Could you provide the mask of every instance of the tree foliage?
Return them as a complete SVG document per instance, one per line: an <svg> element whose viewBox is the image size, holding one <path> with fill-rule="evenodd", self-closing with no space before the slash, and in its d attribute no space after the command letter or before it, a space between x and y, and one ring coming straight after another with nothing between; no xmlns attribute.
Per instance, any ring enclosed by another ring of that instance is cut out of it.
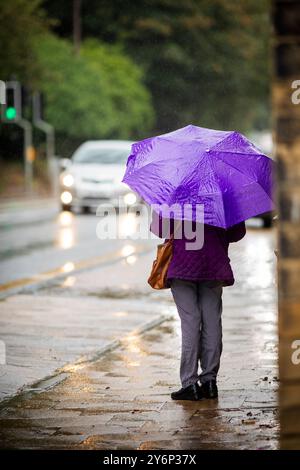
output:
<svg viewBox="0 0 300 470"><path fill-rule="evenodd" d="M34 51L34 43L38 37L45 32L50 24L46 18L44 10L41 7L41 0L0 0L0 77L2 80L17 79L28 85L33 85L37 82L40 72Z"/></svg>
<svg viewBox="0 0 300 470"><path fill-rule="evenodd" d="M269 0L187 0L179 2L172 0L91 0L83 2L82 15L83 35L96 37L108 43L121 43L136 62L143 65L146 71L146 84L151 91L157 116L156 129L160 131L172 129L190 122L213 127L247 129L253 127L264 127L268 125L268 97L269 68L268 39L270 35L269 12ZM61 20L56 29L59 34L70 35L70 3L66 1L63 9L60 0L50 0L45 4L50 15Z"/></svg>
<svg viewBox="0 0 300 470"><path fill-rule="evenodd" d="M152 104L151 95L143 84L144 76L142 69L129 58L120 47L108 45L99 45L98 41L90 39L85 41L82 48L82 57L88 61L89 65L94 71L103 81L107 96L110 100L114 113L113 120L111 123L111 134L124 138L130 137L134 138L142 135L146 132L150 130L154 120L154 114Z"/></svg>
<svg viewBox="0 0 300 470"><path fill-rule="evenodd" d="M70 38L62 39L49 32L50 28L60 24L59 18L49 19L43 7L45 3L40 0L0 0L0 39L1 43L0 54L0 79L5 80L16 79L26 86L28 92L35 90L43 91L45 98L45 118L54 125L58 135L59 153L61 149L61 142L71 141L71 147L86 138L136 138L144 136L152 127L154 116L151 95L143 83L143 69L131 59L119 45L107 45L96 39L84 41L80 55L75 55ZM29 98L24 104L24 114L29 117L31 102ZM72 18L72 2L69 3L67 11L68 17ZM68 2L60 4L63 11Z"/></svg>
<svg viewBox="0 0 300 470"><path fill-rule="evenodd" d="M42 78L40 86L46 97L46 119L51 122L59 133L75 138L127 138L139 135L142 131L139 122L143 122L144 129L151 127L153 115L150 97L148 92L141 83L141 70L116 47L101 45L96 40L84 42L80 56L74 55L72 46L70 42L51 35L47 35L39 39L36 45L36 51L42 72Z"/></svg>
<svg viewBox="0 0 300 470"><path fill-rule="evenodd" d="M82 0L82 22L83 44L79 55L74 55L71 42L72 32L72 0L0 0L0 80L15 78L33 89L41 89L46 95L46 116L64 139L109 138L138 138L153 133L160 133L191 123L214 128L246 130L267 127L269 123L269 56L268 52L269 24L269 0L187 0L179 2L172 0Z"/></svg>

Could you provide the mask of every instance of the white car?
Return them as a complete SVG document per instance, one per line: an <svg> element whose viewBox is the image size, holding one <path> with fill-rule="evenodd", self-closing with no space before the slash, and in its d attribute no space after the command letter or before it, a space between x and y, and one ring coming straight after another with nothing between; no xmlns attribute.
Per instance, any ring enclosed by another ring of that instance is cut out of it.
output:
<svg viewBox="0 0 300 470"><path fill-rule="evenodd" d="M120 201L126 205L131 205L137 203L137 196L126 184L121 182L125 170L127 158L129 156L132 142L120 140L101 140L99 141L88 141L81 145L75 152L70 160L64 158L63 163L64 170L60 176L60 196L61 206L63 210L67 210L78 209L82 211L86 211L97 208L100 203L108 203L117 207Z"/></svg>

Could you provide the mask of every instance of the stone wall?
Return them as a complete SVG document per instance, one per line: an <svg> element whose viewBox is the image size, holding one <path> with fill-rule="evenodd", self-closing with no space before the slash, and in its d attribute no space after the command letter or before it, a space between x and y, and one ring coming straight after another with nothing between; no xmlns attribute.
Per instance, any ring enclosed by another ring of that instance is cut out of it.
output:
<svg viewBox="0 0 300 470"><path fill-rule="evenodd" d="M278 233L278 246L279 250L278 267L279 338L280 396L281 447L285 449L300 448L300 362L300 332L300 0L273 0L272 12L274 31L273 41L274 63L272 93L274 135L276 144L276 156L278 164L277 179L277 199L279 216Z"/></svg>

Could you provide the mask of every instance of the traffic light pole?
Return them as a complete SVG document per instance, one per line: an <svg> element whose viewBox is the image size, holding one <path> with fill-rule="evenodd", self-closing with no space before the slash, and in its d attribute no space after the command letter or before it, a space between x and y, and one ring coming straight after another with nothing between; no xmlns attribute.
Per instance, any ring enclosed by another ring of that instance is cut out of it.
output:
<svg viewBox="0 0 300 470"><path fill-rule="evenodd" d="M14 124L22 128L24 132L23 143L24 174L25 184L25 192L31 194L33 190L33 161L35 157L35 152L31 142L33 142L32 135L32 126L30 121L22 118L22 109L21 86L18 81L7 81L5 87L6 96L1 108L2 119L5 124Z"/></svg>
<svg viewBox="0 0 300 470"><path fill-rule="evenodd" d="M21 84L17 81L10 81L5 84L4 89L1 110L2 119L4 123L8 123L17 125L23 129L24 133L24 162L25 184L26 193L32 193L33 189L33 162L35 158L35 150L33 146L32 126L31 122L22 117L22 105ZM52 193L55 197L57 195L58 185L58 172L57 161L55 157L55 131L53 126L49 123L43 120L42 113L41 93L35 92L32 97L32 104L33 114L32 112L33 125L45 133L46 137L46 154L48 175Z"/></svg>
<svg viewBox="0 0 300 470"><path fill-rule="evenodd" d="M51 186L52 192L54 195L56 186L55 181L56 177L55 166L55 131L53 126L47 122L42 119L41 102L41 97L40 93L36 92L32 96L33 110L33 122L36 127L45 133L46 137L46 155L48 174Z"/></svg>
<svg viewBox="0 0 300 470"><path fill-rule="evenodd" d="M24 132L24 145L23 149L24 159L24 163L25 185L25 189L27 193L32 194L33 190L33 168L34 152L32 144L32 126L30 122L24 119L20 119L15 123L22 128Z"/></svg>

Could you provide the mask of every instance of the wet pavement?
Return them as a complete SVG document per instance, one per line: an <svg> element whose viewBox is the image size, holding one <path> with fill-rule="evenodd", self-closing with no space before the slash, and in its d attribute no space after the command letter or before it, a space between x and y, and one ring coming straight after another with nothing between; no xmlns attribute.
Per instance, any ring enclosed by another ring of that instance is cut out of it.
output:
<svg viewBox="0 0 300 470"><path fill-rule="evenodd" d="M12 346L11 366L17 367L10 377L1 366L1 387L25 370L21 383L28 385L20 395L2 404L0 412L1 448L24 448L135 449L274 449L278 447L277 383L277 335L276 288L274 274L274 234L271 230L250 229L243 241L231 247L230 256L237 280L235 286L224 289L224 348L219 379L220 400L197 402L172 402L169 393L179 387L180 332L178 319L169 291L153 292L145 282L154 253L129 253L127 258L80 273L70 273L65 279L39 289L9 297L1 302L1 328L6 328L5 336ZM161 323L157 320L163 313L167 319Z"/></svg>
<svg viewBox="0 0 300 470"><path fill-rule="evenodd" d="M133 335L124 340L122 346L87 366L81 367L62 378L62 382L48 391L33 393L13 401L0 412L1 447L18 448L121 449L259 449L277 449L277 436L276 371L273 354L269 353L264 365L254 361L258 351L251 348L251 340L246 341L240 331L236 331L234 339L244 341L243 352L234 352L236 345L229 342L231 318L227 321L228 327L224 329L226 341L219 384L220 396L218 400L198 402L172 402L169 393L178 386L179 335L177 321L169 321L145 333L142 337ZM246 327L248 319L242 321Z"/></svg>
<svg viewBox="0 0 300 470"><path fill-rule="evenodd" d="M62 368L71 367L74 362L87 360L113 345L122 337L138 328L144 328L169 316L175 311L169 292L165 292L158 296L146 283L146 275L154 255L153 250L144 255L136 250L134 259L123 258L110 264L80 273L72 273L63 280L57 280L49 286L33 289L25 293L10 296L0 302L0 339L6 343L6 365L0 365L0 400L5 399L44 378L57 373Z"/></svg>

